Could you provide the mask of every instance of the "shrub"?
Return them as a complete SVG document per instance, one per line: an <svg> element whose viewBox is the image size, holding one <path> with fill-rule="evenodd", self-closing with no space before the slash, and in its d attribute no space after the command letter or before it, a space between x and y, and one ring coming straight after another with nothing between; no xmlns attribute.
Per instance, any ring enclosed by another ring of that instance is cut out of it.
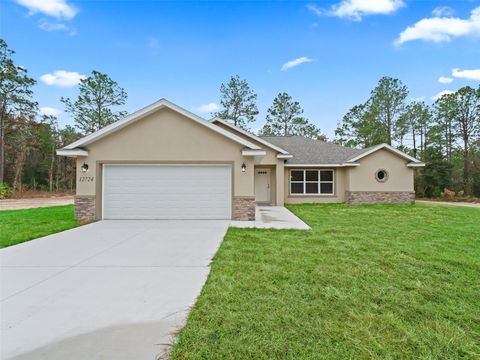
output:
<svg viewBox="0 0 480 360"><path fill-rule="evenodd" d="M455 197L456 194L455 191L450 190L446 188L445 188L442 194L444 197L451 198Z"/></svg>
<svg viewBox="0 0 480 360"><path fill-rule="evenodd" d="M10 188L9 184L5 183L0 183L0 199L4 199L9 196L11 192L11 188Z"/></svg>

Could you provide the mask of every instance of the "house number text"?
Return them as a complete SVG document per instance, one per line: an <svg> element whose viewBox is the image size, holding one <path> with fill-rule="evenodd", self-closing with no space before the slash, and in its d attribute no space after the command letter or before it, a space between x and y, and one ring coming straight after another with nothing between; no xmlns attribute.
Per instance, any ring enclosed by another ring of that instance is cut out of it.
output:
<svg viewBox="0 0 480 360"><path fill-rule="evenodd" d="M83 176L79 178L79 182L92 182L94 181L94 177L87 176Z"/></svg>

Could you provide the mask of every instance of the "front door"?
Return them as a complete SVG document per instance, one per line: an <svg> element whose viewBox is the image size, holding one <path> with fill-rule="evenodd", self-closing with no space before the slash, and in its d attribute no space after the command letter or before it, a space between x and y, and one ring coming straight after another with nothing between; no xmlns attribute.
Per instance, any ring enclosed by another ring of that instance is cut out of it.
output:
<svg viewBox="0 0 480 360"><path fill-rule="evenodd" d="M255 198L256 202L263 203L270 203L271 199L270 174L270 169L255 169Z"/></svg>

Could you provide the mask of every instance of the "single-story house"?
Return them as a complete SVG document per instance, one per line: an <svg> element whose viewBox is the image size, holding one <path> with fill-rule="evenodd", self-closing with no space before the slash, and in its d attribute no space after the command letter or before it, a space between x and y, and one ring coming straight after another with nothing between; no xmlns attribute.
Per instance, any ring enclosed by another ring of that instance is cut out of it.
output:
<svg viewBox="0 0 480 360"><path fill-rule="evenodd" d="M287 137L258 137L219 119L208 121L166 100L162 99L59 150L57 154L76 158L77 172L75 205L77 218L82 221L105 219L221 219L252 220L255 216L255 207L257 203L281 206L287 203L414 203L414 169L425 166L422 162L386 144L360 150L340 146L332 143L295 136Z"/></svg>

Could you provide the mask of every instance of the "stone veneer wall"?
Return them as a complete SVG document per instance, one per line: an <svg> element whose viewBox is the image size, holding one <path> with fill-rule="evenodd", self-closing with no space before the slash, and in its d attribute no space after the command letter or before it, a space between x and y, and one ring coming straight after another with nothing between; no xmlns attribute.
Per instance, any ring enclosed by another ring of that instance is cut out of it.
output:
<svg viewBox="0 0 480 360"><path fill-rule="evenodd" d="M76 219L80 222L86 222L95 221L95 196L75 196L75 215Z"/></svg>
<svg viewBox="0 0 480 360"><path fill-rule="evenodd" d="M246 221L251 220L255 220L255 197L233 197L233 220L244 220Z"/></svg>
<svg viewBox="0 0 480 360"><path fill-rule="evenodd" d="M415 203L415 193L407 191L391 192L369 191L346 191L345 194L346 203L353 204L370 204L393 203Z"/></svg>

